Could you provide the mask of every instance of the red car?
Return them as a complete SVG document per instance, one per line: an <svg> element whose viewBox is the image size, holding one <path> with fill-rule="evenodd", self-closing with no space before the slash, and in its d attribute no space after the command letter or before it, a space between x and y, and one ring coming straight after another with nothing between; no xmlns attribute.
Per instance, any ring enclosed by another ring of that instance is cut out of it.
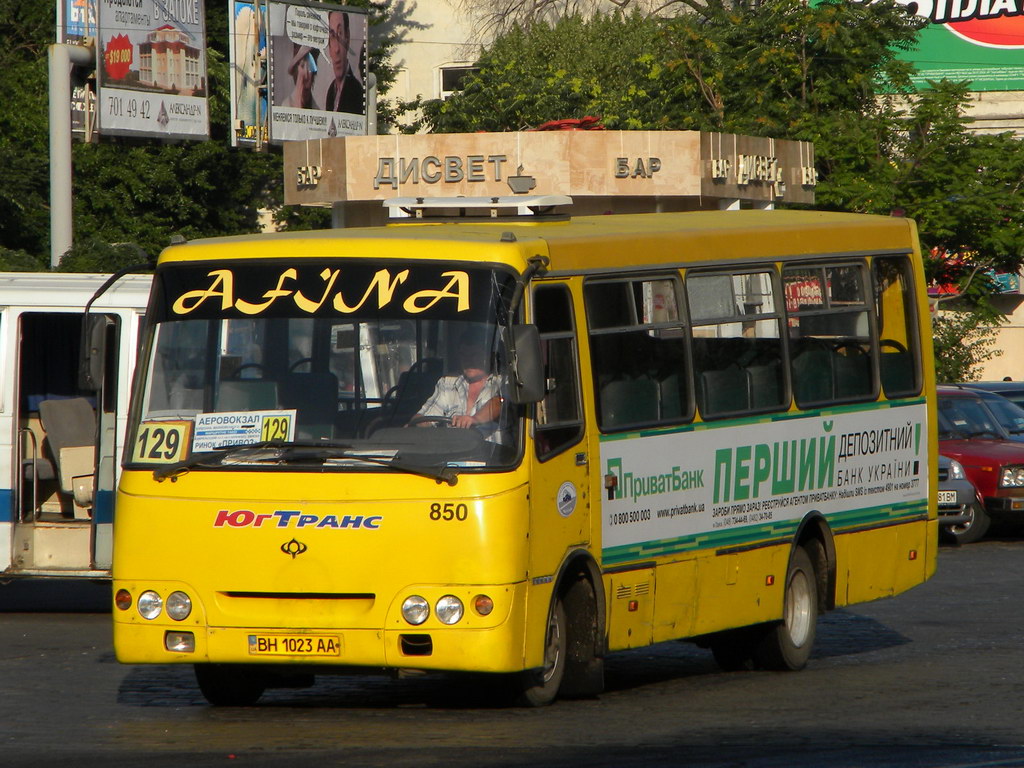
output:
<svg viewBox="0 0 1024 768"><path fill-rule="evenodd" d="M938 398L938 431L940 453L958 461L983 500L984 510L977 510L970 525L970 537L959 537L962 541L975 540L983 536L993 518L1024 521L1024 442L1010 440L985 404L982 393L964 388L941 386L937 388Z"/></svg>

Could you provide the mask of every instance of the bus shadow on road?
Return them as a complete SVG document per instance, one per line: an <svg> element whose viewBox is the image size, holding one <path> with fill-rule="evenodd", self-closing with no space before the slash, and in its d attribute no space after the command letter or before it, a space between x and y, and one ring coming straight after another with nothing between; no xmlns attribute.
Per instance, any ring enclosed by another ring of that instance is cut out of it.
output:
<svg viewBox="0 0 1024 768"><path fill-rule="evenodd" d="M844 609L838 609L819 618L815 648L811 659L847 656L893 648L910 643L911 639L876 620Z"/></svg>
<svg viewBox="0 0 1024 768"><path fill-rule="evenodd" d="M111 584L107 582L97 582L78 579L32 579L28 580L13 580L5 584L0 584L0 613L108 613L111 608Z"/></svg>
<svg viewBox="0 0 1024 768"><path fill-rule="evenodd" d="M334 675L318 675L314 687L306 689L269 689L261 699L257 708L280 706L303 708L382 709L416 706L438 709L502 708L511 706L511 697L501 690L501 683L498 677L433 673L399 679L383 674L368 674L355 671ZM670 641L637 649L612 653L606 659L606 693L623 691L680 680L705 678L722 673L709 651L688 642ZM842 609L820 617L812 660L848 656L893 648L909 643L910 639L873 619ZM206 706L189 665L136 666L125 676L118 693L118 702L132 706L155 707Z"/></svg>

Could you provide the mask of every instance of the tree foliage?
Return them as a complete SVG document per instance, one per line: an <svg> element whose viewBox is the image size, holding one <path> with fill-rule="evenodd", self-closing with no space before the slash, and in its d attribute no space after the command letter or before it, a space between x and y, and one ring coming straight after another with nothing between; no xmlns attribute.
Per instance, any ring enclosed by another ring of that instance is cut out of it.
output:
<svg viewBox="0 0 1024 768"><path fill-rule="evenodd" d="M975 312L946 312L934 318L932 326L935 349L935 368L937 381L951 383L979 380L979 367L1003 353L995 345L995 330L991 324L987 323L983 314Z"/></svg>

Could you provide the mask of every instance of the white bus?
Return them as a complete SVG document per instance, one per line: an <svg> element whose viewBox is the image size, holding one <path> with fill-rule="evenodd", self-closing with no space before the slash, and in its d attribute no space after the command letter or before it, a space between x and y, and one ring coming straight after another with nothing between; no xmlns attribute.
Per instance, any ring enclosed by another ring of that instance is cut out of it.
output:
<svg viewBox="0 0 1024 768"><path fill-rule="evenodd" d="M110 578L114 489L137 345L152 277L132 274L121 278L89 305L97 291L106 283L109 275L72 273L0 273L0 579L23 577L65 577ZM100 351L103 370L93 372L94 387L79 369L85 310L91 314L89 345Z"/></svg>

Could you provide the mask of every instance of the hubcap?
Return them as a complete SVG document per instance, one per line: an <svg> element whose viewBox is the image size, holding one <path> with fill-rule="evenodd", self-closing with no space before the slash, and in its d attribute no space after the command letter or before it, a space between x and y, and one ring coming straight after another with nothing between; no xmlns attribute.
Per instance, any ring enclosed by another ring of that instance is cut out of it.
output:
<svg viewBox="0 0 1024 768"><path fill-rule="evenodd" d="M561 651L561 640L559 623L555 614L553 612L548 629L548 639L545 652L545 664L543 676L544 683L547 683L552 678L558 663Z"/></svg>
<svg viewBox="0 0 1024 768"><path fill-rule="evenodd" d="M797 570L793 574L787 589L785 611L785 623L790 639L796 647L802 647L808 640L811 629L811 591L807 574L801 570Z"/></svg>

